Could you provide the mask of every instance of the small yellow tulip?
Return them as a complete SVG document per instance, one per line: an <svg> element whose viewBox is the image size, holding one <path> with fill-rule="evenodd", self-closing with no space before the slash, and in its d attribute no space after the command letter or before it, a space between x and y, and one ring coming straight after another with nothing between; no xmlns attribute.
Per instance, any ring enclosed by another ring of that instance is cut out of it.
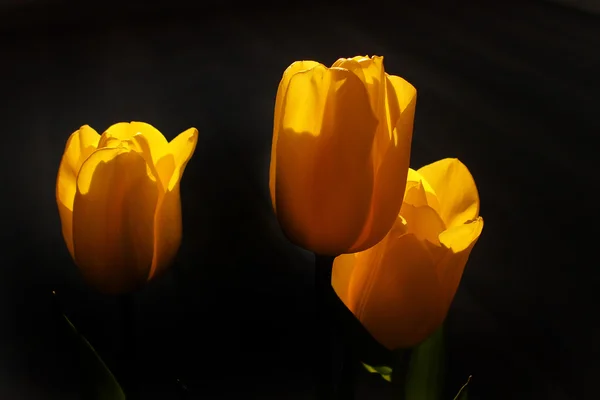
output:
<svg viewBox="0 0 600 400"><path fill-rule="evenodd" d="M165 269L171 263L179 248L182 234L180 194L180 181L186 165L193 153L197 142L198 132L195 128L188 129L170 142L153 126L140 122L114 124L101 135L87 125L74 132L68 139L60 165L56 185L56 196L62 227L63 237L70 253L88 283L103 293L118 294L133 290Z"/></svg>
<svg viewBox="0 0 600 400"><path fill-rule="evenodd" d="M283 231L290 240L298 245L321 255L337 255L365 250L379 242L392 227L401 205L409 163L416 99L416 89L401 77L388 75L384 69L382 57L359 57L338 59L330 69L314 61L301 61L293 63L284 73L276 96L270 174L270 191L273 207Z"/></svg>
<svg viewBox="0 0 600 400"><path fill-rule="evenodd" d="M338 296L379 342L390 349L411 347L424 340L443 323L460 281L470 253L483 230L483 219L479 215L479 196L472 176L466 166L456 159L445 159L423 167L417 171L409 170L403 205L392 229L382 241L367 251L337 257L334 262L332 278L332 284Z"/></svg>

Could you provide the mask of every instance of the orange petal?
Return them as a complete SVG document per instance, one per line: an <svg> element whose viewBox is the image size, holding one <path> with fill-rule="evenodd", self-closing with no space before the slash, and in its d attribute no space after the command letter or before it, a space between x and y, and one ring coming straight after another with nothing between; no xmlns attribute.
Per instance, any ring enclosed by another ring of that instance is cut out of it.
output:
<svg viewBox="0 0 600 400"><path fill-rule="evenodd" d="M378 243L384 235L388 232L395 220L402 203L406 187L407 174L410 162L410 156L416 99L416 89L406 81L399 77L384 75L381 90L385 92L385 100L377 115L380 125L374 145L373 161L376 173L374 183L372 207L370 217L362 236L353 247L352 251L358 251L366 249Z"/></svg>
<svg viewBox="0 0 600 400"><path fill-rule="evenodd" d="M305 248L323 255L337 255L348 252L362 230L369 211L373 181L371 147L378 122L372 114L367 92L362 82L351 72L341 69L317 66L312 69L300 72L292 76L283 99L281 119L275 153L277 158L275 170L277 215L282 228L291 241Z"/></svg>
<svg viewBox="0 0 600 400"><path fill-rule="evenodd" d="M435 265L430 253L414 235L407 234L398 238L388 239L361 254L365 254L365 258L358 257L353 272L350 285L350 297L356 299L353 311L369 332L382 344L390 349L404 348L414 346L430 335L443 321L441 310L442 302L439 283Z"/></svg>
<svg viewBox="0 0 600 400"><path fill-rule="evenodd" d="M190 128L177 136L169 143L168 154L160 159L156 168L161 180L168 183L166 187L166 193L159 199L155 219L155 238L153 263L149 276L149 280L163 272L173 261L180 246L182 235L182 222L180 192L180 182L185 169L195 150L198 138L198 132L196 128Z"/></svg>
<svg viewBox="0 0 600 400"><path fill-rule="evenodd" d="M444 231L445 227L443 222L436 211L432 208L426 205L425 206L417 207L404 203L400 212L400 214L406 221L407 232L412 234L422 241L427 241L435 245L440 245L439 236Z"/></svg>
<svg viewBox="0 0 600 400"><path fill-rule="evenodd" d="M117 148L122 141L131 141L133 137L133 132L130 128L129 122L119 122L112 125L103 132L99 141L98 148Z"/></svg>
<svg viewBox="0 0 600 400"><path fill-rule="evenodd" d="M371 59L371 57L358 55L351 58L340 58L331 66L333 67L340 66L340 62L341 63L349 61L364 62L369 62ZM384 57L373 56L373 58L382 58Z"/></svg>
<svg viewBox="0 0 600 400"><path fill-rule="evenodd" d="M198 130L195 128L190 128L181 133L170 142L168 146L168 153L173 156L174 169L169 181L168 187L167 188L169 191L174 189L181 179L186 167L194 152L198 141ZM163 174L165 171L159 171L159 174Z"/></svg>
<svg viewBox="0 0 600 400"><path fill-rule="evenodd" d="M100 135L93 129L86 124L70 136L66 144L59 168L56 185L56 197L61 223L63 238L72 257L74 257L73 247L72 226L72 219L73 205L76 189L76 177L83 163L92 153L96 148L100 139Z"/></svg>
<svg viewBox="0 0 600 400"><path fill-rule="evenodd" d="M385 110L385 74L383 62L383 57L375 56L373 58L358 56L350 59L340 58L331 67L343 68L349 70L361 79L368 91L372 109L376 116L383 115ZM384 123L383 117L380 121Z"/></svg>
<svg viewBox="0 0 600 400"><path fill-rule="evenodd" d="M182 220L180 194L180 186L178 182L174 188L168 191L160 198L155 217L155 232L154 253L152 265L147 279L152 279L166 270L172 263L176 256L180 246L182 237Z"/></svg>
<svg viewBox="0 0 600 400"><path fill-rule="evenodd" d="M468 221L475 219L479 214L479 209L480 201L475 181L466 166L457 159L448 158L433 163L423 167L418 171L434 189L440 205L439 213L448 228L461 225Z"/></svg>
<svg viewBox="0 0 600 400"><path fill-rule="evenodd" d="M102 292L115 294L131 290L146 280L152 264L154 236L154 218L158 195L157 183L143 157L135 151L122 148L106 148L97 150L84 162L77 178L77 190L74 203L73 222L73 232L75 260L87 281Z"/></svg>
<svg viewBox="0 0 600 400"><path fill-rule="evenodd" d="M132 138L133 134L129 128L130 122L117 122L110 126L104 131L102 135L104 140L109 140L107 139L114 138L120 140L126 140Z"/></svg>
<svg viewBox="0 0 600 400"><path fill-rule="evenodd" d="M389 167L390 169L402 166L403 170L408 170L412 140L417 94L416 89L408 82L400 77L386 74L387 79L386 96L387 116L390 126L391 143L390 145L393 150L393 158L397 162ZM405 179L403 175L402 179L403 183Z"/></svg>
<svg viewBox="0 0 600 400"><path fill-rule="evenodd" d="M132 121L129 125L130 132L135 136L141 135L148 141L148 149L150 152L152 162L155 166L159 159L163 157L168 151L168 141L160 131L150 124L142 122Z"/></svg>
<svg viewBox="0 0 600 400"><path fill-rule="evenodd" d="M414 86L404 79L398 76L386 74L387 80L387 93L388 117L391 123L397 130L398 135L412 135L413 126L415 111L417 96L417 91Z"/></svg>
<svg viewBox="0 0 600 400"><path fill-rule="evenodd" d="M122 122L114 124L107 129L102 135L99 144L99 148L111 147L112 148L127 145L142 154L148 165L153 166L164 156L167 150L167 141L160 131L148 123L132 121L134 122Z"/></svg>
<svg viewBox="0 0 600 400"><path fill-rule="evenodd" d="M484 223L483 218L479 217L478 218L465 224L452 227L440 234L440 243L447 249L444 256L439 263L438 268L443 286L444 299L446 304L446 310L450 306L460 282L466 264L470 254L482 231Z"/></svg>
<svg viewBox="0 0 600 400"><path fill-rule="evenodd" d="M269 186L272 203L275 213L277 213L275 190L276 182L276 169L277 159L276 154L277 144L281 122L284 100L285 95L288 89L289 82L292 76L297 73L303 71L308 70L320 64L314 61L298 61L293 63L285 70L277 91L274 113L274 120L270 165Z"/></svg>
<svg viewBox="0 0 600 400"><path fill-rule="evenodd" d="M433 208L439 213L439 202L433 189L426 179L413 169L409 169L408 173L406 190L404 199L404 203L410 204L414 206L420 206L427 205Z"/></svg>
<svg viewBox="0 0 600 400"><path fill-rule="evenodd" d="M349 300L349 286L356 259L356 254L344 254L335 258L332 271L332 285L339 298L344 302L349 309L351 308Z"/></svg>

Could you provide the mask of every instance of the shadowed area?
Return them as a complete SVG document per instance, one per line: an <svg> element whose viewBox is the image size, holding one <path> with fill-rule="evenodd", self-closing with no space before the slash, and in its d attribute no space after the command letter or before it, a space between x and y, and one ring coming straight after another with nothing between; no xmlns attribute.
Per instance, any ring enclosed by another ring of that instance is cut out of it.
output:
<svg viewBox="0 0 600 400"><path fill-rule="evenodd" d="M189 398L312 398L313 256L286 241L271 210L268 181L274 100L281 73L295 60L312 59L329 65L339 58L363 54L384 55L386 71L404 77L418 89L411 167L416 168L445 157L457 157L468 166L478 186L486 226L471 256L447 321L449 360L449 397L473 374L468 399L595 399L598 395L592 380L600 374L596 289L600 283L591 241L597 218L596 148L591 139L600 131L597 109L600 86L600 17L548 2L508 1L481 5L399 1L374 9L357 2L298 6L247 3L239 7L187 6L177 1L140 6L129 3L104 2L84 8L69 2L40 1L0 8L0 79L2 135L1 154L3 219L0 294L0 398L79 399L78 367L50 309L50 292L56 289L71 320L115 370L120 368L117 305L115 299L95 294L84 286L61 236L54 185L62 151L69 135L85 123L101 132L115 122L137 120L151 123L171 139L192 125L199 130L198 144L181 182L184 238L175 267L135 295L136 341L140 357L137 373L145 381L144 399L173 398L176 377L189 386ZM358 399L383 399L389 390L381 378L362 372Z"/></svg>

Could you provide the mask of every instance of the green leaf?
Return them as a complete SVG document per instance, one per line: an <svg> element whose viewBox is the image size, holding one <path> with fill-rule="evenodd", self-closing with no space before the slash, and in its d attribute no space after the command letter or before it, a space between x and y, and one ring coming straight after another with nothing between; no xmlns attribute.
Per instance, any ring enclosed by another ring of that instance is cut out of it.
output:
<svg viewBox="0 0 600 400"><path fill-rule="evenodd" d="M405 400L440 400L443 392L444 378L444 369L445 360L443 327L440 328L419 345L413 348L408 371L405 383Z"/></svg>
<svg viewBox="0 0 600 400"><path fill-rule="evenodd" d="M454 400L468 400L468 394L467 396L468 389L469 388L467 388L472 378L472 376L469 376L466 383L463 385L457 394L454 398Z"/></svg>
<svg viewBox="0 0 600 400"><path fill-rule="evenodd" d="M82 375L85 382L83 388L85 391L83 398L91 400L125 400L126 397L121 387L114 376L90 343L86 339L84 336L79 333L67 316L62 314L69 326L71 331L76 338L76 344L79 351L81 363Z"/></svg>
<svg viewBox="0 0 600 400"><path fill-rule="evenodd" d="M387 366L379 366L373 367L364 363L362 363L366 370L372 373L376 373L380 375L384 379L389 382L391 382L391 380L392 368L391 368Z"/></svg>

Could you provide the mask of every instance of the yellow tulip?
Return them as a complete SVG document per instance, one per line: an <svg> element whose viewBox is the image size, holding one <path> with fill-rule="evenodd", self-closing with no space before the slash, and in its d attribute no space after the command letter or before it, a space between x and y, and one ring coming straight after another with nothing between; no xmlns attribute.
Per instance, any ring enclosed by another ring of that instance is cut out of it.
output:
<svg viewBox="0 0 600 400"><path fill-rule="evenodd" d="M197 142L198 132L195 128L188 129L170 142L153 126L140 122L114 124L101 135L87 125L74 132L68 139L60 165L56 185L56 196L62 227L63 237L70 253L88 283L102 292L116 294L133 290L168 267L178 251L182 234L180 195L180 181L186 165L193 153Z"/></svg>
<svg viewBox="0 0 600 400"><path fill-rule="evenodd" d="M367 251L337 257L333 263L332 284L337 294L371 334L382 344L390 349L411 347L424 340L443 323L462 276L463 271L471 251L483 230L483 219L479 215L479 197L474 180L466 166L456 159L445 159L418 169L409 171L403 205L392 229L382 241Z"/></svg>
<svg viewBox="0 0 600 400"><path fill-rule="evenodd" d="M382 57L360 57L338 59L330 69L315 61L301 61L293 63L284 73L276 97L270 172L270 191L273 207L285 235L295 244L322 255L334 255L365 250L380 241L390 229L399 211L404 191L409 162L417 90L401 77L388 75L384 69Z"/></svg>

